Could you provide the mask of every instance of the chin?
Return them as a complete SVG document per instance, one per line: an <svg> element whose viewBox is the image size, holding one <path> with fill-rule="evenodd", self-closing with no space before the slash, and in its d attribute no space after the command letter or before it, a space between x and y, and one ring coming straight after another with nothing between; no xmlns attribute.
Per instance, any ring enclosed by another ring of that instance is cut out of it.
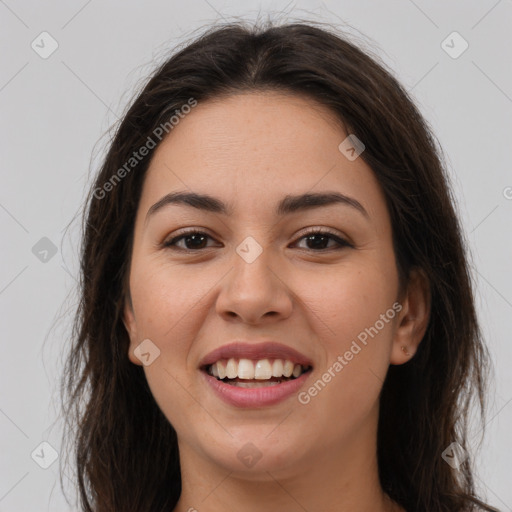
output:
<svg viewBox="0 0 512 512"><path fill-rule="evenodd" d="M264 481L269 479L268 472L285 474L289 471L297 472L297 464L301 464L306 457L308 448L307 438L295 438L289 431L277 432L281 428L275 424L274 426L238 428L236 433L228 429L233 434L233 438L225 433L224 442L219 443L218 437L214 445L204 446L202 450L214 464L223 468L227 471L245 478ZM273 429L274 433L269 435Z"/></svg>

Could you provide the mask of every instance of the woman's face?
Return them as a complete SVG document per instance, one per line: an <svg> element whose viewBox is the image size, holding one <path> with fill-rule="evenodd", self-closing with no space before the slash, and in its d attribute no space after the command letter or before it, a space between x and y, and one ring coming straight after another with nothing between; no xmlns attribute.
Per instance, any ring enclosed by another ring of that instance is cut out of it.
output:
<svg viewBox="0 0 512 512"><path fill-rule="evenodd" d="M129 282L132 304L125 307L125 322L131 338L129 357L134 364L142 365L155 400L177 432L180 452L228 470L255 475L271 470L291 474L312 461L327 460L332 452L348 454L368 444L375 436L378 414L378 397L389 365L406 362L401 321L408 308L400 300L390 221L383 194L370 168L342 143L347 137L327 109L301 97L270 93L250 93L198 104L157 148L146 176L136 219ZM217 374L233 358L228 370L262 388L220 382L204 364L221 359ZM311 367L297 379L267 379L271 371L281 375L292 363ZM170 201L169 193L208 195L212 200ZM240 344L209 356L211 352L236 342ZM306 194L321 194L318 199L299 199ZM199 234L179 237L185 230ZM259 379L249 379L254 367ZM281 344L257 346L266 342Z"/></svg>

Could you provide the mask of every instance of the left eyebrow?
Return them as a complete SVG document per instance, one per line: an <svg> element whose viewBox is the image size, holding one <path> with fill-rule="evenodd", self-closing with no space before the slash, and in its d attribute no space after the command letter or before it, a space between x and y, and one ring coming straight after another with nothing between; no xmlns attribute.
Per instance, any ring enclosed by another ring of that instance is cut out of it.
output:
<svg viewBox="0 0 512 512"><path fill-rule="evenodd" d="M369 219L369 215L360 202L353 198L337 192L326 192L322 193L306 193L298 195L287 195L279 202L276 208L276 215L282 216L297 212L330 205L335 204L341 204L352 207ZM174 204L181 205L186 205L201 210L209 212L227 215L232 215L233 211L232 206L225 203L221 200L207 194L200 194L192 192L178 191L167 194L150 207L146 215L146 221L159 210L168 205Z"/></svg>

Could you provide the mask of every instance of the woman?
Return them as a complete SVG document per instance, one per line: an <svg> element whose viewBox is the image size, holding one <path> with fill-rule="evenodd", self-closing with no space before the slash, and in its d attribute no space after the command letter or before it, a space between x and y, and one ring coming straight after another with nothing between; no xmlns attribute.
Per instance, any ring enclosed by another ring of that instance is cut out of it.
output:
<svg viewBox="0 0 512 512"><path fill-rule="evenodd" d="M254 28L234 24L211 30L167 60L153 75L121 122L90 195L82 250L80 307L76 316L75 339L66 367L67 415L75 431L76 467L83 511L351 511L448 511L495 510L476 498L466 430L468 408L473 394L483 404L487 357L478 326L464 245L441 157L430 129L405 91L379 61L334 32L308 24Z"/></svg>

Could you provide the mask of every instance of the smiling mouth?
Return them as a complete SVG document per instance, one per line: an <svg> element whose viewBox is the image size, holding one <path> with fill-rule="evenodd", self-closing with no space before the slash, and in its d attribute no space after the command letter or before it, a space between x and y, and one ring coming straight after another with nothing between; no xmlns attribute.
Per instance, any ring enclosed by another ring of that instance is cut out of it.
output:
<svg viewBox="0 0 512 512"><path fill-rule="evenodd" d="M209 375L226 384L237 387L248 388L270 387L295 379L312 370L312 366L304 366L285 359L262 359L255 361L248 359L239 359L231 358L229 359L222 359L213 364L205 366L201 369Z"/></svg>

